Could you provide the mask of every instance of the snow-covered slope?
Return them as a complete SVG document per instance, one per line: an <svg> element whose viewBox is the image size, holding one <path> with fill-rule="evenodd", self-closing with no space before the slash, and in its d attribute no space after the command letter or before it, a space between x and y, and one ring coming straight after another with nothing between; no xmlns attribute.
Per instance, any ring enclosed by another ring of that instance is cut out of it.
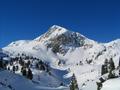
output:
<svg viewBox="0 0 120 90"><path fill-rule="evenodd" d="M104 83L103 82L103 86L101 90L120 90L120 84L119 86L120 82L120 78L116 78L118 79L113 79L109 80Z"/></svg>
<svg viewBox="0 0 120 90"><path fill-rule="evenodd" d="M40 86L40 85L33 82L32 81L25 78L24 77L13 73L5 70L0 70L0 90L68 90L68 88L64 87L56 87L58 88L51 87L47 86L49 87L45 86L47 87ZM48 82L47 80L46 84Z"/></svg>
<svg viewBox="0 0 120 90"><path fill-rule="evenodd" d="M101 71L101 66L106 58L109 60L112 57L115 63L116 68L118 65L120 53L120 40L118 39L114 41L107 43L99 43L84 36L76 32L70 31L62 27L55 25L51 27L50 28L45 34L44 34L40 36L33 40L21 40L13 42L7 46L3 48L4 52L8 54L10 56L16 56L19 54L25 53L26 55L33 56L39 58L45 62L49 63L50 67L51 67L54 69L61 70L65 70L69 72L65 74L61 77L62 78L70 78L74 72L78 82L79 88L82 88L82 90L89 90L86 88L91 87L91 82L93 82L92 84L96 85L96 84L95 81L100 77ZM90 90L96 90L96 86L95 87L95 88ZM58 74L56 78L60 78L59 76Z"/></svg>

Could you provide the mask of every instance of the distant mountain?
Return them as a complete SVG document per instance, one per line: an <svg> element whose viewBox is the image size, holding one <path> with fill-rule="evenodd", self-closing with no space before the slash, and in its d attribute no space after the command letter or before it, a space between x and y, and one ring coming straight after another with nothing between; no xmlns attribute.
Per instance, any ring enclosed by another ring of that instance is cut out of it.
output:
<svg viewBox="0 0 120 90"><path fill-rule="evenodd" d="M120 54L120 39L118 39L108 43L99 43L96 41L89 39L83 35L79 33L71 31L62 27L55 25L53 25L53 26L49 28L49 31L33 40L21 40L13 42L7 46L3 48L3 51L11 57L13 56L17 56L19 54L25 54L31 56L36 57L42 60L47 63L49 63L50 67L60 70L65 70L69 72L63 76L63 80L65 78L70 78L72 75L74 73L77 79L79 88L81 88L81 90L90 90L90 89L87 88L92 88L91 90L97 90L96 87L96 81L101 75L101 66L104 62L106 58L107 59L113 58L116 68L118 65ZM94 87L90 87L93 85L94 85Z"/></svg>

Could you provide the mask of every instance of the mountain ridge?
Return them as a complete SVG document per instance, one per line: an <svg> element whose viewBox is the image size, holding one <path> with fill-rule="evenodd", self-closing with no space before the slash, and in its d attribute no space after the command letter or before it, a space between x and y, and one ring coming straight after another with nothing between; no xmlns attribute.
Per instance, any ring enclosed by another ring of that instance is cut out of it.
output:
<svg viewBox="0 0 120 90"><path fill-rule="evenodd" d="M39 41L39 38L40 40L42 36L46 36L46 34L50 33L48 32L53 32L57 30L58 30L59 33L59 30L64 30L60 33L64 33L68 31L70 32L74 32L74 31L71 31L70 29L70 31L67 29L58 25L54 25L50 27L47 32L41 35L34 39L32 40ZM93 41L104 44L115 42L120 42L120 38L117 38L117 39L107 42L102 42L93 40ZM87 37L86 37L80 33L79 32L75 32L76 33L77 33L84 37L88 39ZM11 42L9 45L17 41L23 41L21 40L18 40ZM32 41L30 40L22 40L25 41ZM91 38L90 40L92 40ZM4 48L4 47L3 46L3 48Z"/></svg>

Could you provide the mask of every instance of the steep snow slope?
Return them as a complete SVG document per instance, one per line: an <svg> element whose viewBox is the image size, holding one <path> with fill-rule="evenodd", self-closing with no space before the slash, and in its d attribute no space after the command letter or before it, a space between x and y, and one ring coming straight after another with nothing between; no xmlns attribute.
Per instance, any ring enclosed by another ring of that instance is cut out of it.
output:
<svg viewBox="0 0 120 90"><path fill-rule="evenodd" d="M37 38L33 40L22 40L14 42L13 42L9 45L3 48L4 52L11 56L15 56L19 54L17 53L25 53L26 55L33 56L39 58L48 63L49 63L52 68L59 70L65 70L70 72L62 76L66 78L70 78L74 72L78 82L79 88L81 88L84 90L88 90L88 87L91 87L91 84L89 83L93 82L92 85L93 83L95 87L93 90L96 88L96 80L100 77L101 71L101 66L106 58L109 60L112 57L115 63L116 68L118 65L120 53L120 41L119 39L108 43L99 43L84 36L78 33L70 31L62 27L55 25L49 29L49 31ZM58 74L57 78L60 78Z"/></svg>
<svg viewBox="0 0 120 90"><path fill-rule="evenodd" d="M14 42L14 44L10 44L8 47L3 48L6 52L7 53L11 56L12 56L16 55L14 56L18 55L19 52L20 54L23 53L27 54L27 55L41 58L41 59L46 61L49 62L49 58L51 62L55 60L54 59L55 55L49 50L47 50L47 48L43 45L39 43L41 42L36 41L32 41L28 43L26 42L27 43L23 43L23 41L16 41L18 42ZM21 44L22 42L22 46Z"/></svg>

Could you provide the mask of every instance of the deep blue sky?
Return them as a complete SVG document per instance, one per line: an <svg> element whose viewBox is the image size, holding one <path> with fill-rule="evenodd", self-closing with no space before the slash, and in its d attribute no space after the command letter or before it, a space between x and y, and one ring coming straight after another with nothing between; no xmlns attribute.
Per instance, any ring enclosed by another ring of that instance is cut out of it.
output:
<svg viewBox="0 0 120 90"><path fill-rule="evenodd" d="M96 40L100 42L107 42L115 39L120 38L120 4L119 0L70 0L0 0L0 47L3 47L10 43L10 42L15 41L21 39L33 39L40 35L48 30L49 27L55 24L62 26L73 31L77 31L86 36L89 38Z"/></svg>

